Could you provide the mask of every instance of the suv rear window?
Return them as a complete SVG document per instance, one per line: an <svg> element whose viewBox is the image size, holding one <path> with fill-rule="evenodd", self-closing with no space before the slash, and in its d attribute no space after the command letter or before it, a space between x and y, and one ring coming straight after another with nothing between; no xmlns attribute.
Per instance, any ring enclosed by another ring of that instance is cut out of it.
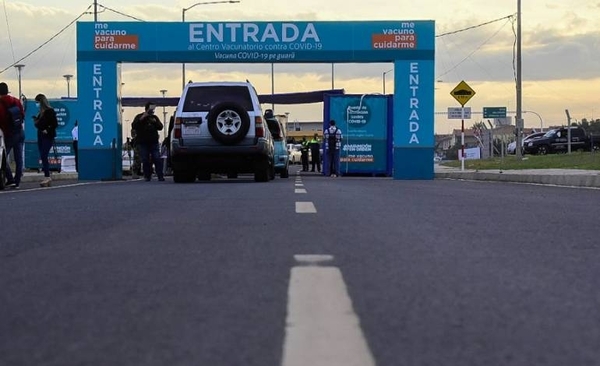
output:
<svg viewBox="0 0 600 366"><path fill-rule="evenodd" d="M183 108L183 112L209 112L213 106L222 102L232 102L238 104L243 107L246 111L250 111L254 109L251 97L248 88L244 86L200 86L198 87L190 87L187 92Z"/></svg>

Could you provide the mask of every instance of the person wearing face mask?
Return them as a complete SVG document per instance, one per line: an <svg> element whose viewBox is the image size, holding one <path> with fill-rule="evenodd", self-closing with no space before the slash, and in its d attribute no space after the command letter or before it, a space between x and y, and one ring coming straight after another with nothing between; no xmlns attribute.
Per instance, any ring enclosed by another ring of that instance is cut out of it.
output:
<svg viewBox="0 0 600 366"><path fill-rule="evenodd" d="M50 150L53 146L56 135L56 128L58 127L58 123L55 110L52 108L44 94L39 94L35 97L36 105L39 111L37 115L33 116L35 126L37 130L37 138L38 148L42 165L42 169L44 174L44 178L40 183L41 186L49 186L51 182L49 163L48 159Z"/></svg>
<svg viewBox="0 0 600 366"><path fill-rule="evenodd" d="M163 125L160 120L155 114L156 105L148 101L145 105L145 111L135 116L132 125L133 134L135 132L136 143L139 147L141 157L143 174L146 181L150 181L152 176L152 163L154 163L156 173L159 181L164 181L162 161L160 157L159 132L163 129Z"/></svg>

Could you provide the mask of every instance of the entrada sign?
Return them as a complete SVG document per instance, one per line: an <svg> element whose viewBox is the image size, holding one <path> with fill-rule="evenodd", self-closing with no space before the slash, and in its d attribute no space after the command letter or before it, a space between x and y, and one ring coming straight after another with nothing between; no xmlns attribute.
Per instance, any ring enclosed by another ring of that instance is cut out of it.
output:
<svg viewBox="0 0 600 366"><path fill-rule="evenodd" d="M121 97L120 63L219 63L223 62L246 63L348 63L393 62L395 92L393 101L394 119L394 179L434 179L432 158L434 147L434 88L435 22L428 20L392 21L297 21L235 22L220 21L212 22L77 22L77 89L80 108L80 166L79 177L83 180L121 178L121 159L115 159L115 149L120 149L122 144ZM358 110L351 114L350 124L359 128L363 125L370 125L361 116L364 111Z"/></svg>

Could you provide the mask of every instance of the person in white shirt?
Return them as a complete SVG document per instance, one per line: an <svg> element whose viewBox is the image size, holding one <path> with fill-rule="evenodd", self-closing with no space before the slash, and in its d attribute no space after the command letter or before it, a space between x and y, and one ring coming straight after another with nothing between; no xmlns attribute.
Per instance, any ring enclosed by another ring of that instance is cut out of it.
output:
<svg viewBox="0 0 600 366"><path fill-rule="evenodd" d="M77 173L78 171L78 122L76 119L74 127L71 132L72 133L73 149L74 154L75 158L75 166Z"/></svg>
<svg viewBox="0 0 600 366"><path fill-rule="evenodd" d="M342 137L342 133L340 129L336 127L336 123L333 119L330 122L330 127L324 131L324 135L325 147L327 152L328 160L329 171L328 172L331 177L337 177L339 173L340 157L340 153Z"/></svg>

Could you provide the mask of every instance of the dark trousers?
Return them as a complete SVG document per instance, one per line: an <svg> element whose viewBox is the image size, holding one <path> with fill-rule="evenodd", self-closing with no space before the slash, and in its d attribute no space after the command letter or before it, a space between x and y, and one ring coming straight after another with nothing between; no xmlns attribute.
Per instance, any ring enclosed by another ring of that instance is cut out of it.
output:
<svg viewBox="0 0 600 366"><path fill-rule="evenodd" d="M79 141L75 140L73 142L73 149L75 160L75 166L77 173L78 171L78 142Z"/></svg>
<svg viewBox="0 0 600 366"><path fill-rule="evenodd" d="M45 177L50 177L49 159L49 152L53 145L53 138L48 137L43 135L38 137L38 148L42 165L42 169Z"/></svg>
<svg viewBox="0 0 600 366"><path fill-rule="evenodd" d="M302 153L301 154L302 170L304 171L308 171L309 166L308 151L304 151L304 150L300 152Z"/></svg>
<svg viewBox="0 0 600 366"><path fill-rule="evenodd" d="M317 148L317 150L311 150L311 165L312 163L311 171L314 172L315 170L315 166L317 167L317 171L320 172L321 170L321 163L320 152Z"/></svg>
<svg viewBox="0 0 600 366"><path fill-rule="evenodd" d="M142 164L144 176L146 179L150 179L152 175L152 163L154 163L156 173L159 179L163 178L163 166L159 151L159 143L142 143L138 144L141 157ZM149 160L152 159L152 161Z"/></svg>
<svg viewBox="0 0 600 366"><path fill-rule="evenodd" d="M335 174L335 175L339 175L340 154L340 150L333 149L329 149L331 150L328 150L329 172L330 175Z"/></svg>
<svg viewBox="0 0 600 366"><path fill-rule="evenodd" d="M6 153L7 155L13 152L13 156L15 161L15 172L14 177L9 164L6 164L5 168L6 178L9 183L14 183L19 186L22 174L23 166L23 137L19 135L13 135L5 141L6 147Z"/></svg>

